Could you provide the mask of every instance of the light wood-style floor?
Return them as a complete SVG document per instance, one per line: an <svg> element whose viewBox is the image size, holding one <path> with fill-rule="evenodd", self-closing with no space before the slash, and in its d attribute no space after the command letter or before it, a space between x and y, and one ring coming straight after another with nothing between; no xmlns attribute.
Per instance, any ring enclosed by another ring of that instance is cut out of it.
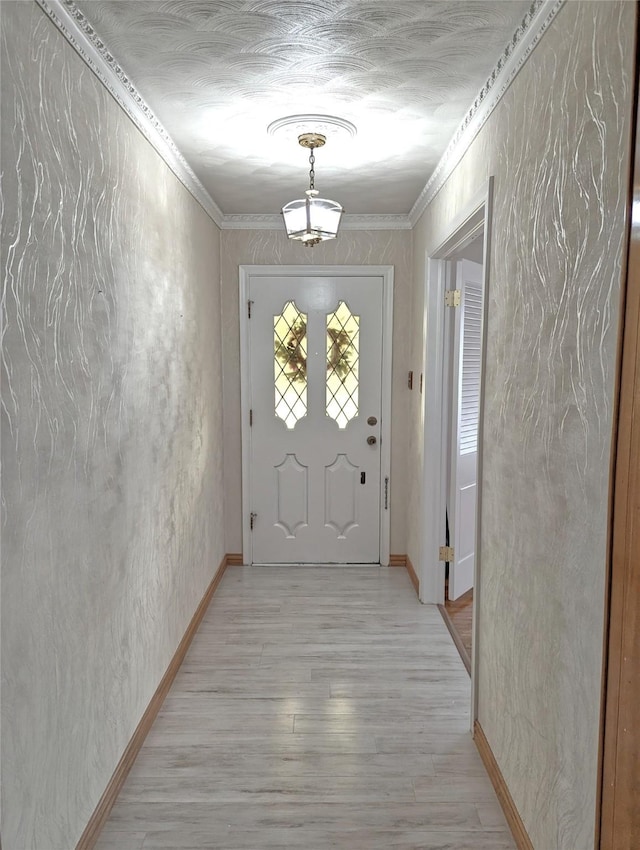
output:
<svg viewBox="0 0 640 850"><path fill-rule="evenodd" d="M473 627L473 588L458 599L454 601L447 599L444 606L439 606L441 613L461 656L463 662L470 675L471 669L472 641Z"/></svg>
<svg viewBox="0 0 640 850"><path fill-rule="evenodd" d="M180 671L97 844L97 850L268 850L275 848L367 850L514 850L515 845L469 732L470 681L436 606L420 606L406 572L402 568L354 567L230 567L226 573Z"/></svg>

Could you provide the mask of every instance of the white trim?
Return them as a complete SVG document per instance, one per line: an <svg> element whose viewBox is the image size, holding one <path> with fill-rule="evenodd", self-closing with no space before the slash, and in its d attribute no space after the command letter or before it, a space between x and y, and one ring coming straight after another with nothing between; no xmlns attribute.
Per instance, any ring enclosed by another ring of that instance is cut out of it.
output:
<svg viewBox="0 0 640 850"><path fill-rule="evenodd" d="M564 4L567 0L534 0L511 40L453 136L444 153L408 215L411 225L415 226L428 205L434 198L458 164L488 119Z"/></svg>
<svg viewBox="0 0 640 850"><path fill-rule="evenodd" d="M242 485L242 516L243 564L248 565L252 564L253 559L250 523L251 504L249 496L251 492L251 462L249 412L251 407L250 376L250 364L251 352L247 310L248 306L248 291L250 275L254 267L239 265L239 311L240 333L240 378L241 400L241 443Z"/></svg>
<svg viewBox="0 0 640 850"><path fill-rule="evenodd" d="M381 466L380 532L380 566L388 566L390 559L390 522L392 489L391 470L392 374L393 314L394 266L379 267L383 277L383 327L382 340L383 344L382 361L381 433L380 438ZM385 477L388 484L388 502L386 510L384 505Z"/></svg>
<svg viewBox="0 0 640 850"><path fill-rule="evenodd" d="M394 266L327 265L321 266L287 265L240 265L239 272L241 402L243 562L252 565L252 550L250 524L251 502L250 443L249 412L251 403L250 392L250 338L247 312L248 290L251 276L303 277L342 277L381 276L383 280L383 338L381 390L382 394L380 448L380 479L381 487L380 510L380 566L388 566L390 558L390 526L391 504L390 497L387 510L384 504L384 479L389 478L389 497L391 493L391 397Z"/></svg>
<svg viewBox="0 0 640 850"><path fill-rule="evenodd" d="M480 227L484 228L483 283L484 292L481 338L482 362L478 443L477 504L473 610L473 634L471 668L472 701L471 723L477 718L478 626L478 602L481 591L481 538L484 404L485 396L486 336L489 299L490 246L493 208L493 177L491 177L469 203L463 213L451 222L447 230L447 237L428 255L425 282L423 337L425 341L423 371L425 377L423 407L424 437L422 485L422 515L424 519L421 561L419 565L419 597L422 602L443 604L444 600L444 565L438 561L438 547L443 544L441 533L444 528L443 485L443 417L436 412L442 411L444 403L444 367L445 315L444 299L446 270L446 260L478 231Z"/></svg>
<svg viewBox="0 0 640 850"><path fill-rule="evenodd" d="M366 215L343 215L339 231L412 230L412 225L407 215L396 214L370 214ZM266 230L285 231L281 214L230 214L224 216L221 225L221 230Z"/></svg>
<svg viewBox="0 0 640 850"><path fill-rule="evenodd" d="M441 538L444 516L440 495L441 483L443 479L442 437L442 418L433 412L443 410L443 390L445 318L444 296L445 288L445 259L463 244L480 224L484 221L485 237L491 223L487 218L494 179L490 178L469 203L464 211L452 221L447 229L447 237L427 256L427 271L425 281L423 336L425 343L423 358L424 387L423 400L424 443L422 485L422 514L424 518L421 562L418 568L421 602L440 604L444 603L444 567L438 560L438 547L444 543ZM488 282L489 256L484 255L485 303L488 303ZM478 458L478 469L481 467L481 443ZM476 554L476 565L480 561Z"/></svg>
<svg viewBox="0 0 640 850"><path fill-rule="evenodd" d="M186 161L166 130L142 97L131 80L86 18L71 0L35 0L74 49L90 68L183 185L198 202L219 228L223 224L223 214Z"/></svg>
<svg viewBox="0 0 640 850"><path fill-rule="evenodd" d="M284 230L283 218L281 214L231 214L225 215L221 227L222 230L266 230L273 231Z"/></svg>
<svg viewBox="0 0 640 850"><path fill-rule="evenodd" d="M472 642L471 677L472 703L471 707L472 729L478 717L479 631L479 602L482 590L481 577L482 500L484 425L485 395L486 391L487 339L490 294L489 290L493 209L493 177L490 177L486 189L486 198L484 210L483 283L483 312L481 334L481 371L478 437L476 533L475 548L476 552L475 565L472 624L473 630Z"/></svg>
<svg viewBox="0 0 640 850"><path fill-rule="evenodd" d="M277 230L282 226L279 214L232 214L224 215L185 159L166 130L90 23L72 0L35 0L44 12L95 74L180 181L220 229ZM342 230L404 230L413 228L426 208L447 180L564 4L567 0L533 0L529 9L448 145L444 153L408 215L349 215L343 217Z"/></svg>
<svg viewBox="0 0 640 850"><path fill-rule="evenodd" d="M420 602L440 604L444 603L444 564L437 559L437 548L445 542L441 538L441 516L440 493L442 478L442 422L438 412L442 410L443 402L444 316L445 262L429 257L427 261L423 326L423 338L425 342L423 366L424 382L423 391L424 456L422 482L422 509L423 525L421 562L418 566L419 586Z"/></svg>

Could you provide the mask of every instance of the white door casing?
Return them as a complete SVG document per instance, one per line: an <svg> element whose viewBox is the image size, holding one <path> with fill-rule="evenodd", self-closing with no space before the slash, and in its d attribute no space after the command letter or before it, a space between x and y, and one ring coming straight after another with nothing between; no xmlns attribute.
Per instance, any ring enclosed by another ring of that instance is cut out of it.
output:
<svg viewBox="0 0 640 850"><path fill-rule="evenodd" d="M482 229L484 234L483 257L482 374L486 367L486 330L488 322L493 210L493 177L489 177L454 219L442 224L443 240L427 253L424 286L424 425L422 495L423 523L419 572L421 601L427 603L444 603L444 564L438 559L438 548L443 544L442 535L444 526L443 507L442 468L443 424L442 417L429 415L430 411L443 409L443 387L445 293L447 282L446 269L449 259ZM477 614L482 594L482 565L481 561L482 513L483 418L485 382L481 379L478 439L476 536L473 605L473 632L471 662L471 729L478 716L478 663L480 639Z"/></svg>
<svg viewBox="0 0 640 850"><path fill-rule="evenodd" d="M449 600L457 599L473 586L476 540L477 470L479 413L482 351L483 265L466 260L461 260L456 262L456 288L461 292L461 302L454 312L451 426L453 430L450 446L452 451L448 509L451 542L455 552L449 573Z"/></svg>
<svg viewBox="0 0 640 850"><path fill-rule="evenodd" d="M389 451L390 341L392 270L386 267L241 267L240 285L242 362L244 563L388 563L389 514L388 505Z"/></svg>

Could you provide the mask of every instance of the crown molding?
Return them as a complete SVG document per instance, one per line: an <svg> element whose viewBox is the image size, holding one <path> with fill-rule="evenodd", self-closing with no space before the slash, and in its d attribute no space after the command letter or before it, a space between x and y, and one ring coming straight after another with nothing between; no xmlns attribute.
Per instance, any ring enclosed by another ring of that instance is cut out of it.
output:
<svg viewBox="0 0 640 850"><path fill-rule="evenodd" d="M72 0L35 0L43 11L94 73L176 176L220 229L278 230L282 225L281 215L224 215L182 155L167 132L101 38ZM345 215L342 221L341 230L402 230L414 227L428 205L433 200L464 155L564 4L567 0L533 0L528 11L466 115L408 215Z"/></svg>
<svg viewBox="0 0 640 850"><path fill-rule="evenodd" d="M278 214L228 214L224 216L221 226L221 230L278 230L284 228L282 216Z"/></svg>
<svg viewBox="0 0 640 850"><path fill-rule="evenodd" d="M375 231L382 230L412 230L412 224L406 214L345 214L342 219L340 228L343 230L360 231L367 230Z"/></svg>
<svg viewBox="0 0 640 850"><path fill-rule="evenodd" d="M198 202L214 222L220 227L224 217L221 211L186 161L161 123L144 100L131 80L85 17L71 0L35 0L40 7L102 83L179 180Z"/></svg>
<svg viewBox="0 0 640 850"><path fill-rule="evenodd" d="M339 231L368 231L391 230L411 230L412 226L406 214L358 215L343 215ZM230 214L224 216L221 225L221 230L283 230L283 220L281 214Z"/></svg>
<svg viewBox="0 0 640 850"><path fill-rule="evenodd" d="M443 186L470 146L564 4L567 0L534 0L484 85L456 131L439 162L408 215L411 226L415 226L426 208Z"/></svg>

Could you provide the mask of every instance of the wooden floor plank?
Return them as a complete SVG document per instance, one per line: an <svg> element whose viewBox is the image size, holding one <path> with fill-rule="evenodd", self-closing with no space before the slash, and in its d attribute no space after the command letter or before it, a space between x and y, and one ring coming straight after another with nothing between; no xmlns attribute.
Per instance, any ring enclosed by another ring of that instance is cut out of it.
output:
<svg viewBox="0 0 640 850"><path fill-rule="evenodd" d="M446 600L444 605L438 606L446 625L457 648L464 665L470 676L471 670L472 640L473 628L473 588L456 600Z"/></svg>
<svg viewBox="0 0 640 850"><path fill-rule="evenodd" d="M96 846L97 850L264 850L271 848L324 848L427 850L444 847L459 850L514 850L514 844L470 734L470 689L468 677L436 607L419 604L405 571L381 568L232 568L226 574Z"/></svg>

